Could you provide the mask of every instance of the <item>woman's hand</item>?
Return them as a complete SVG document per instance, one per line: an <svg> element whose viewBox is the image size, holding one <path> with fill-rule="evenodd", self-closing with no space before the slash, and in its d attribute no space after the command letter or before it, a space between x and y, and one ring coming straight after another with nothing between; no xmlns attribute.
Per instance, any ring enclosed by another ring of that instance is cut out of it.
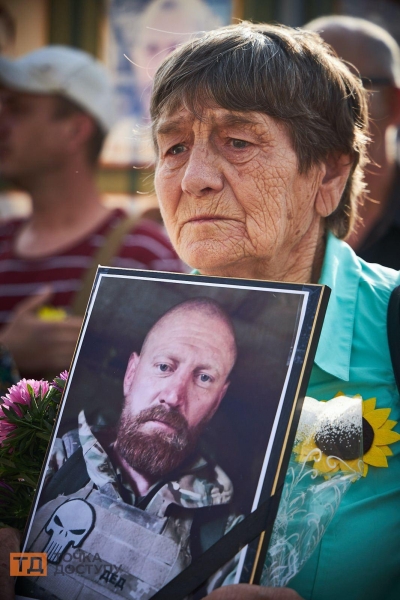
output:
<svg viewBox="0 0 400 600"><path fill-rule="evenodd" d="M15 595L14 592L14 578L10 576L10 553L15 552L20 552L20 545L21 539L20 532L14 528L0 528L0 582L1 598L4 600L13 600Z"/></svg>
<svg viewBox="0 0 400 600"><path fill-rule="evenodd" d="M275 588L244 584L238 584L236 585L231 585L219 588L207 596L205 600L303 600L295 591L288 588Z"/></svg>

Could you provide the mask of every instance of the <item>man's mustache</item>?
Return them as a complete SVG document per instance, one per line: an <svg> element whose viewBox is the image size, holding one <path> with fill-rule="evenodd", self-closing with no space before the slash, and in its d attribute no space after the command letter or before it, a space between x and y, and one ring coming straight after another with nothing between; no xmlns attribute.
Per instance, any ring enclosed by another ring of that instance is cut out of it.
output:
<svg viewBox="0 0 400 600"><path fill-rule="evenodd" d="M136 416L132 416L126 406L123 410L118 430L116 445L117 450L130 466L140 472L150 474L155 477L162 477L176 469L193 450L200 433L204 426L204 421L191 429L185 417L175 407L171 408L168 404L159 404L140 411ZM174 431L166 431L160 428L150 431L143 431L142 425L150 421L158 421L171 427Z"/></svg>
<svg viewBox="0 0 400 600"><path fill-rule="evenodd" d="M145 409L143 409L134 419L135 425L138 426L149 421L159 421L175 429L179 434L188 432L189 427L186 418L176 409L167 408L163 405L159 405Z"/></svg>

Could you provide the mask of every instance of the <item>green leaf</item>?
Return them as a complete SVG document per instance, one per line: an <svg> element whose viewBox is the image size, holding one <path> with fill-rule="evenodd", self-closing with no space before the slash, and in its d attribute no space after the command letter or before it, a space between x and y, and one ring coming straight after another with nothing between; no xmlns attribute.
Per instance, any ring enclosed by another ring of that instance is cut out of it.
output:
<svg viewBox="0 0 400 600"><path fill-rule="evenodd" d="M51 432L53 428L54 422L52 423L48 422L45 420L43 420L43 425L47 430Z"/></svg>
<svg viewBox="0 0 400 600"><path fill-rule="evenodd" d="M31 486L36 487L37 483L37 479L35 482L34 480L30 478L31 477L25 474L27 473L23 473L22 475L21 473L21 478L26 482L31 485Z"/></svg>
<svg viewBox="0 0 400 600"><path fill-rule="evenodd" d="M14 462L4 458L0 458L0 464L7 466L13 469L15 469L15 464Z"/></svg>
<svg viewBox="0 0 400 600"><path fill-rule="evenodd" d="M21 418L16 412L12 406L3 407L8 411L5 413L7 415L0 420L4 420L3 419L10 422L14 422L12 421L15 420L19 421Z"/></svg>

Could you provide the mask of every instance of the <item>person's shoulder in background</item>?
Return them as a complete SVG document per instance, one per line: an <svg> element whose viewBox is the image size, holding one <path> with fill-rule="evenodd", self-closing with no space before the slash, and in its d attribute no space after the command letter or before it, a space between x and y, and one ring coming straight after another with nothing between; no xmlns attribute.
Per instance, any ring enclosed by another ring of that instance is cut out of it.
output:
<svg viewBox="0 0 400 600"><path fill-rule="evenodd" d="M0 220L0 243L5 244L3 243L8 242L13 239L21 225L24 223L25 219L19 217L17 218L14 217L9 219Z"/></svg>
<svg viewBox="0 0 400 600"><path fill-rule="evenodd" d="M176 272L190 272L189 268L177 255L170 241L163 225L152 217L146 215L133 224L132 230L126 235L117 256L113 260L112 265L114 267Z"/></svg>

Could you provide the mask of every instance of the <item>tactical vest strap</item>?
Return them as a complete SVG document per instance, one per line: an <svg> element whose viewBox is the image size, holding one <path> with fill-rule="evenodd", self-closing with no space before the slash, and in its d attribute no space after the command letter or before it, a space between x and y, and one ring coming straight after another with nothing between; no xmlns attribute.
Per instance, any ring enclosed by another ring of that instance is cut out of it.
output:
<svg viewBox="0 0 400 600"><path fill-rule="evenodd" d="M82 447L79 447L67 460L61 468L56 472L42 492L39 507L54 499L60 494L69 495L84 487L90 480L89 476L86 469L86 464L83 455Z"/></svg>
<svg viewBox="0 0 400 600"><path fill-rule="evenodd" d="M230 505L221 505L202 508L194 510L194 517L191 532L191 551L193 559L202 554L212 546L224 535L229 517L231 513L230 509Z"/></svg>

